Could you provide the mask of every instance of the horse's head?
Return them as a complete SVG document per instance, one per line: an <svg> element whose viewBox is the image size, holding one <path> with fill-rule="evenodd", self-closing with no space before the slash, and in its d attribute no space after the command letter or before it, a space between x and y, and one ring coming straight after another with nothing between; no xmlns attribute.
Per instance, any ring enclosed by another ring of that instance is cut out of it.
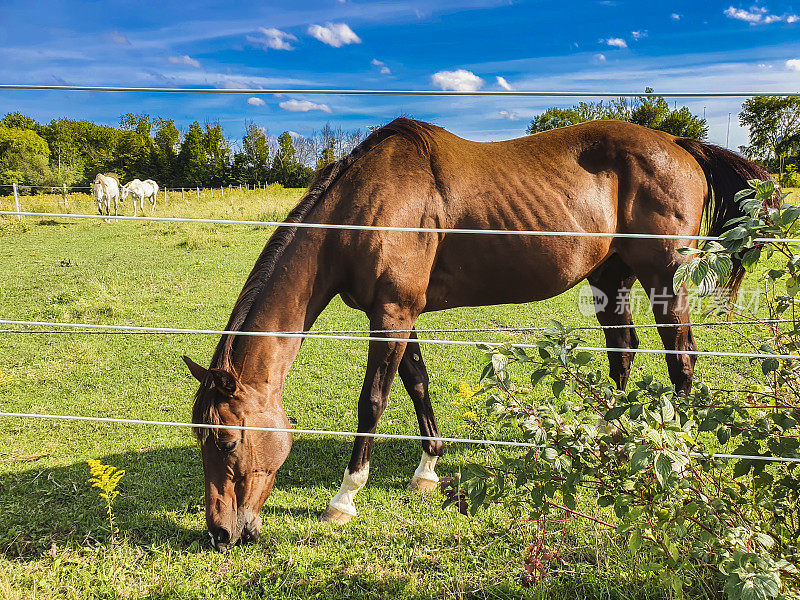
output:
<svg viewBox="0 0 800 600"><path fill-rule="evenodd" d="M127 185L123 185L120 189L120 201L121 201L125 200L130 193L130 190Z"/></svg>
<svg viewBox="0 0 800 600"><path fill-rule="evenodd" d="M260 510L271 492L277 471L287 457L292 441L291 433L230 429L225 426L288 428L289 424L280 402L274 403L262 392L240 382L234 373L221 369L205 369L187 358L183 357L191 373L200 383L193 409L193 423L219 426L214 428L197 428L195 431L201 450L205 482L205 510L207 526L212 546L218 550L226 550L240 539L254 541L259 538L261 526Z"/></svg>

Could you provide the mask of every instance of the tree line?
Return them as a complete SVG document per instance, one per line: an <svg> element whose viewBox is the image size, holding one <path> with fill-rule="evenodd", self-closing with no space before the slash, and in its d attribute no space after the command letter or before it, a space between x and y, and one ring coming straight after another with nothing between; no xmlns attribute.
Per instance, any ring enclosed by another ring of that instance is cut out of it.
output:
<svg viewBox="0 0 800 600"><path fill-rule="evenodd" d="M184 131L180 131L173 120L142 114L123 114L116 127L62 118L44 125L18 112L12 112L0 120L0 184L55 186L86 186L100 173L112 173L122 182L136 178L157 180L162 187L204 187L264 183L279 183L286 187L305 187L310 183L314 170L349 153L365 137L361 130L347 131L327 125L307 137L284 132L276 138L254 123L249 123L241 140L228 140L220 123L193 123Z"/></svg>
<svg viewBox="0 0 800 600"><path fill-rule="evenodd" d="M780 174L783 185L800 186L800 97L782 97L756 96L745 101L738 116L740 124L749 130L749 143L738 148L740 153L764 165L771 172ZM646 95L631 99L619 98L609 101L581 102L568 108L551 107L533 118L526 130L529 134L597 119L615 119L634 123L678 136L705 140L708 133L708 126L705 118L694 114L685 106L670 108L669 102L664 97L653 94L652 88L646 88Z"/></svg>
<svg viewBox="0 0 800 600"><path fill-rule="evenodd" d="M172 119L130 113L122 115L116 127L62 118L44 125L18 112L11 112L0 121L0 184L57 186L88 185L98 173L114 173L122 182L135 178L156 180L164 187L203 187L276 182L287 187L306 187L316 169L345 155L364 139L368 131L336 129L329 124L307 136L285 132L274 138L265 129L251 122L240 140L228 140L219 122L194 123L182 132ZM749 129L749 143L738 149L744 155L763 164L772 172L781 174L784 185L800 186L800 98L758 96L744 101L738 122ZM688 107L670 106L668 101L648 88L645 95L634 99L620 98L609 101L581 102L568 108L552 107L535 116L527 128L528 134L596 119L619 119L681 136L704 140L709 132L706 119L692 113Z"/></svg>

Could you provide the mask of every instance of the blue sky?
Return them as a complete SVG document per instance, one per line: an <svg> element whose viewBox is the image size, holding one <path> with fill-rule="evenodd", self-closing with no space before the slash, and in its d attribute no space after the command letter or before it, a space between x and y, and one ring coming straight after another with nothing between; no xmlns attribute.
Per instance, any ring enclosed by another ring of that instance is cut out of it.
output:
<svg viewBox="0 0 800 600"><path fill-rule="evenodd" d="M0 83L269 88L511 89L522 90L641 91L648 85L659 91L800 91L800 6L789 2L673 1L610 0L578 2L550 2L494 0L443 0L383 2L339 1L238 3L101 1L91 2L5 0L0 8ZM385 122L401 113L437 123L469 139L496 140L522 135L531 116L551 105L571 105L571 99L388 97L110 94L109 93L0 92L0 114L17 109L44 122L58 117L83 118L115 125L121 112L142 112L172 118L184 129L192 120L221 122L230 138L240 136L246 122L253 121L276 135L285 130L307 134L327 121L348 129ZM695 113L707 112L712 142L726 143L728 113L732 113L730 147L745 143L748 136L736 121L741 99L686 100Z"/></svg>

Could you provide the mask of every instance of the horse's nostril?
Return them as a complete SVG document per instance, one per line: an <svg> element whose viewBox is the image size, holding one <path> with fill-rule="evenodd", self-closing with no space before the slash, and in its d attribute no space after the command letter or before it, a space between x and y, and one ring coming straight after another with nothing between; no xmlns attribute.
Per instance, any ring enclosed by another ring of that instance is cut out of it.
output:
<svg viewBox="0 0 800 600"><path fill-rule="evenodd" d="M228 530L224 528L217 528L210 532L215 547L225 546L229 543L230 539L230 534Z"/></svg>

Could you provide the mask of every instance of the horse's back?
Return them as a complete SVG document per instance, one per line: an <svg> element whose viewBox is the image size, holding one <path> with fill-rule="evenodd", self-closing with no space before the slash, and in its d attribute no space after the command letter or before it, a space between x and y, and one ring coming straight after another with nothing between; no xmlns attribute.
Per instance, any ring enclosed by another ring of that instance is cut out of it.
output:
<svg viewBox="0 0 800 600"><path fill-rule="evenodd" d="M667 134L616 121L600 121L568 127L503 142L470 142L438 128L432 128L425 147L400 135L388 139L349 168L330 190L343 201L320 218L330 218L329 222L389 226L560 232L590 232L647 231L698 233L706 182L696 162ZM575 285L618 249L617 240L610 237L462 234L413 234L398 232L353 232L341 237L344 255L358 265L358 273L373 281L403 279L425 285L426 311L457 306L529 301L552 297ZM370 291L359 281L362 293L358 303L366 302Z"/></svg>

